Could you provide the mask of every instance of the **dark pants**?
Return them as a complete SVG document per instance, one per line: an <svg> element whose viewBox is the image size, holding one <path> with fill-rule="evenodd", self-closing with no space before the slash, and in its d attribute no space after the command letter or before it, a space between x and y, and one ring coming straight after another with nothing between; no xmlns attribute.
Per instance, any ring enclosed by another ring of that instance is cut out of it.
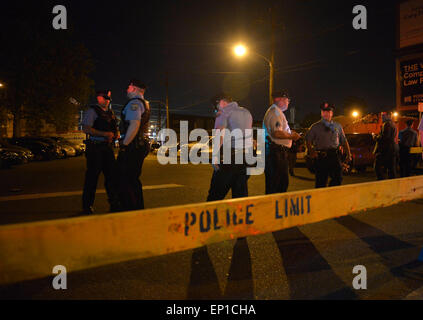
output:
<svg viewBox="0 0 423 320"><path fill-rule="evenodd" d="M329 187L342 185L343 176L342 175L342 166L340 158L336 151L329 151L324 153L319 153L315 163L315 171L316 179L315 188L323 188L327 187L328 179L330 177Z"/></svg>
<svg viewBox="0 0 423 320"><path fill-rule="evenodd" d="M297 158L297 153L295 152L288 152L289 168L289 174L292 176L294 176L294 169L296 164Z"/></svg>
<svg viewBox="0 0 423 320"><path fill-rule="evenodd" d="M214 171L212 178L208 196L207 200L208 202L213 201L223 200L226 196L230 189L232 192L232 198L237 198L248 197L248 179L249 177L246 172L246 167L243 165L220 165L220 169L218 171Z"/></svg>
<svg viewBox="0 0 423 320"><path fill-rule="evenodd" d="M400 169L400 173L401 177L407 177L411 176L413 158L411 154L410 153L410 147L402 146L400 144L400 163L399 161Z"/></svg>
<svg viewBox="0 0 423 320"><path fill-rule="evenodd" d="M105 182L105 188L108 196L108 200L113 212L118 206L118 191L116 166L116 162L112 146L107 144L92 144L88 143L86 151L87 169L85 176L85 180L82 200L83 210L93 206L95 199L97 185L99 176L101 172L104 174Z"/></svg>
<svg viewBox="0 0 423 320"><path fill-rule="evenodd" d="M143 162L148 153L147 148L143 146L136 148L133 146L129 146L126 150L119 153L118 160L119 184L119 196L122 211L140 210L144 209L144 202L142 186L140 178L142 171Z"/></svg>
<svg viewBox="0 0 423 320"><path fill-rule="evenodd" d="M377 153L376 156L375 160L374 167L377 177L378 180L382 180L386 179L386 171L388 174L389 179L395 179L396 175L396 154L393 152L390 153Z"/></svg>
<svg viewBox="0 0 423 320"><path fill-rule="evenodd" d="M268 148L266 155L265 167L266 193L267 194L283 193L287 191L289 184L289 177L288 170L289 172L288 150L273 145Z"/></svg>

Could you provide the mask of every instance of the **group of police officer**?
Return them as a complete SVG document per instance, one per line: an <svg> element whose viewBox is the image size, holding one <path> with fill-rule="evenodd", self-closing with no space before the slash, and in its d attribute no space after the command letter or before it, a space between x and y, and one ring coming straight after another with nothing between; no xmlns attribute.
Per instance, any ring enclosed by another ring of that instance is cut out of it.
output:
<svg viewBox="0 0 423 320"><path fill-rule="evenodd" d="M111 96L109 92L97 92L97 105L92 106L85 114L83 121L83 130L88 135L86 156L87 166L83 196L83 214L92 214L99 173L103 172L111 212L135 210L144 209L142 185L140 178L143 162L149 151L149 143L147 135L150 116L149 102L144 99L146 86L138 80L131 80L127 89L128 100L121 113L121 121L118 129L116 117L110 107ZM244 136L248 132L252 132L253 119L251 114L246 108L240 107L228 94L223 93L211 98L216 111L215 129L234 131L241 128L242 136L231 138L231 164L224 164L220 157L222 153L217 151L212 157L213 172L207 201L223 200L231 189L233 198L248 197L248 177L245 156L253 136ZM289 153L294 141L298 141L302 136L291 129L284 114L289 109L290 97L286 91L273 92L273 103L267 111L263 121L266 145L265 157L265 194L285 193L289 185ZM350 148L342 127L339 123L333 121L334 106L326 102L321 105L321 120L312 125L305 138L309 154L315 163L316 188L326 187L330 178L329 186L337 186L342 184L343 163L350 162L352 158ZM116 162L113 149L115 140L119 141L119 154ZM244 161L240 163L234 162L238 153L242 153ZM220 147L224 143L221 136Z"/></svg>
<svg viewBox="0 0 423 320"><path fill-rule="evenodd" d="M286 91L278 91L273 93L273 104L266 112L263 123L266 141L265 176L266 194L282 193L287 191L289 184L289 165L290 151L294 141L298 141L302 136L291 129L284 114L288 109L290 102L290 97ZM341 125L333 121L334 106L324 102L320 107L322 119L312 126L306 137L307 144L311 158L315 160L316 178L316 188L326 187L330 176L329 186L341 185L342 181L343 163L351 160L350 148ZM213 155L213 165L214 169L207 201L223 200L231 188L233 198L248 197L248 177L246 172L247 164L236 164L233 160L230 164L218 165L218 157ZM227 129L231 131L240 128L244 133L246 129L252 129L252 116L248 110L241 107L226 94L221 94L211 99L217 111L215 129ZM248 150L236 150L236 141L232 140L232 155L238 152L245 152ZM246 141L250 138L243 135L242 139ZM347 154L344 160L342 154Z"/></svg>
<svg viewBox="0 0 423 320"><path fill-rule="evenodd" d="M111 100L111 93L107 91L97 91L97 104L90 107L84 115L82 122L83 130L87 135L86 150L87 168L85 178L82 200L83 214L94 214L93 207L99 175L103 172L105 179L105 185L111 212L137 210L144 209L144 203L142 187L140 177L144 160L149 151L149 142L146 136L150 117L150 105L144 98L146 87L141 81L134 79L129 82L127 90L128 101L122 110L119 128L116 116L110 106ZM115 141L119 141L119 153L116 161L114 151Z"/></svg>

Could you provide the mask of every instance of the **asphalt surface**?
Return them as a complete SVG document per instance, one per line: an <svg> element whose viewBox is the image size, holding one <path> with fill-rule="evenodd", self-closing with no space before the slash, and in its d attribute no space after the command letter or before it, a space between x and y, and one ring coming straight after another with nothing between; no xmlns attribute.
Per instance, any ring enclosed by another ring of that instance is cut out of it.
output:
<svg viewBox="0 0 423 320"><path fill-rule="evenodd" d="M386 208L382 208L305 226L254 237L223 242L196 249L164 256L126 262L67 274L68 290L57 291L52 288L52 277L0 287L0 299L26 298L30 299L241 299L406 299L411 297L423 287L423 263L416 261L423 247L423 200L417 200ZM84 158L77 158L45 163L35 163L5 171L0 171L0 217L2 224L68 217L77 214L80 204L80 196L70 196L36 199L18 200L14 197L30 194L73 192L80 191L83 179ZM145 164L143 175L144 187L174 184L182 187L145 190L147 208L205 201L212 171L209 166L161 166L151 157ZM290 191L312 188L315 182L305 168L296 168L297 177L291 179ZM358 265L365 266L367 273L367 290L357 290L353 288L353 268ZM251 195L264 194L264 176L250 178L249 185ZM344 183L356 183L374 180L374 173L368 173L346 177ZM97 199L96 206L99 213L107 212L105 194L100 194Z"/></svg>
<svg viewBox="0 0 423 320"><path fill-rule="evenodd" d="M0 170L0 225L73 217L79 214L82 206L81 197L85 171L85 157L77 157L68 159L45 162L35 162L21 166L17 166L9 170ZM144 163L142 178L146 208L153 208L203 202L207 199L208 192L213 170L210 165L160 165L154 156L149 156ZM295 169L296 177L291 177L289 191L304 190L314 188L314 176L303 166ZM94 207L97 214L108 213L109 209L106 195L104 191L104 180L100 174L96 199ZM265 188L264 174L260 176L252 176L249 181L249 196L263 195ZM375 180L374 173L369 170L367 173L348 176L344 178L344 184L366 182ZM226 198L231 198L230 192Z"/></svg>

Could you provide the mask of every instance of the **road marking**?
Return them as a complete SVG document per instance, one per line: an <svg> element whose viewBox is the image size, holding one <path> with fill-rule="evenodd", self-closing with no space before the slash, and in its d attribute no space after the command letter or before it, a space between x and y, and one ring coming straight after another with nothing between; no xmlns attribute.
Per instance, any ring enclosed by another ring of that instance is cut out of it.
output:
<svg viewBox="0 0 423 320"><path fill-rule="evenodd" d="M82 195L82 191L73 191L69 192L46 193L36 194L30 194L11 196L0 197L0 202L16 201L23 200L30 200L37 199L50 198L65 197L78 196ZM162 185L143 186L143 190L154 190L161 189L180 188L184 185L172 184L164 184ZM106 190L102 189L101 190L97 190L97 194L102 194L106 193Z"/></svg>

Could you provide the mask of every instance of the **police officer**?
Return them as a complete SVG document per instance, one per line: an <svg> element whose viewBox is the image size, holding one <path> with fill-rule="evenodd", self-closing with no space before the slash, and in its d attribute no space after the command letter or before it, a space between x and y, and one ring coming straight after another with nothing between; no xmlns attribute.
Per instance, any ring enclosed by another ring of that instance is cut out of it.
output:
<svg viewBox="0 0 423 320"><path fill-rule="evenodd" d="M215 129L220 130L228 129L232 134L234 129L240 129L240 134L231 136L231 164L223 164L222 157L224 148L220 148L220 159L218 155L217 150L213 150L213 155L212 162L214 170L208 196L207 201L214 201L223 200L231 188L233 198L248 197L248 180L247 169L245 159L245 148L252 147L252 136L246 136L246 130L250 129L252 135L252 114L246 109L239 106L237 102L233 101L231 97L223 93L212 98L212 103L218 111L215 123ZM242 152L242 163L236 163L236 155ZM223 140L222 138L219 145L222 146Z"/></svg>
<svg viewBox="0 0 423 320"><path fill-rule="evenodd" d="M118 158L120 195L121 211L140 210L144 209L144 202L142 186L140 179L143 163L145 158L148 154L150 148L149 141L147 137L150 115L150 109L149 104L144 98L146 87L141 81L135 79L131 80L127 89L127 95L129 100L125 105L121 113L120 132L121 136L120 143L120 150Z"/></svg>
<svg viewBox="0 0 423 320"><path fill-rule="evenodd" d="M116 118L113 112L109 107L111 100L111 93L106 91L99 91L97 94L97 104L90 107L85 113L82 121L83 131L87 134L86 147L87 168L82 199L83 209L83 214L93 214L93 207L99 175L102 171L105 178L105 188L107 192L111 212L115 212L119 209L117 183L117 176L115 175L116 165L115 157L113 148L115 139L118 137L118 131Z"/></svg>
<svg viewBox="0 0 423 320"><path fill-rule="evenodd" d="M399 141L400 157L400 171L401 177L409 177L411 174L413 158L410 152L411 147L417 146L418 136L416 131L412 128L413 120L407 120L406 122L407 128L399 132L399 137L400 143Z"/></svg>
<svg viewBox="0 0 423 320"><path fill-rule="evenodd" d="M329 186L339 186L342 182L342 169L341 152L340 148L341 146L346 153L346 158L349 163L352 159L349 145L342 127L339 123L332 121L333 116L334 106L328 103L324 103L320 106L322 119L318 122L312 125L306 136L306 142L310 157L315 160L316 188L322 188L327 186L329 176L331 179Z"/></svg>
<svg viewBox="0 0 423 320"><path fill-rule="evenodd" d="M267 111L264 118L263 125L266 137L266 155L265 168L266 194L282 193L287 191L289 184L289 163L288 154L289 150L292 146L292 142L300 139L300 135L290 129L288 122L284 114L288 109L290 101L290 97L286 91L278 91L273 93L273 105Z"/></svg>
<svg viewBox="0 0 423 320"><path fill-rule="evenodd" d="M396 175L397 155L397 150L398 146L396 142L397 132L396 127L391 118L391 113L387 113L382 115L384 123L382 127L381 132L376 138L375 157L374 167L378 180L382 180L386 179L386 171L388 174L389 179L395 179Z"/></svg>

